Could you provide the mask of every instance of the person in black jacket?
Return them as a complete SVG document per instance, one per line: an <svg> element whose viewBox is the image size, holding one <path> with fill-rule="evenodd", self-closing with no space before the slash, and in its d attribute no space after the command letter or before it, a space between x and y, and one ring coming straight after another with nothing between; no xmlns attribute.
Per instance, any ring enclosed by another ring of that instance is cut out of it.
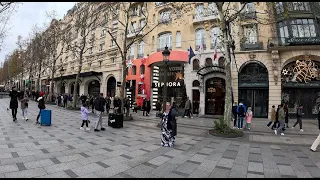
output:
<svg viewBox="0 0 320 180"><path fill-rule="evenodd" d="M13 122L14 121L16 121L17 120L16 113L17 115L18 103L19 92L17 92L16 87L12 87L12 89L9 94L10 98L11 98L10 101L10 108L12 111Z"/></svg>
<svg viewBox="0 0 320 180"><path fill-rule="evenodd" d="M234 127L232 128L237 128L237 110L236 112L237 108L237 102L234 102L234 106L233 104L232 109L233 119Z"/></svg>
<svg viewBox="0 0 320 180"><path fill-rule="evenodd" d="M313 143L311 147L310 148L311 151L315 152L320 142L320 132L318 136L316 139ZM317 115L318 123L318 128L320 131L320 106L318 109L318 117Z"/></svg>
<svg viewBox="0 0 320 180"><path fill-rule="evenodd" d="M100 93L100 96L96 98L95 103L94 101L94 105L96 112L97 118L95 127L94 131L99 131L98 128L99 124L100 126L102 131L106 130L105 129L103 126L102 121L102 113L104 112L104 108L106 103L106 101L103 96L103 93Z"/></svg>
<svg viewBox="0 0 320 180"><path fill-rule="evenodd" d="M36 124L39 124L39 119L41 115L41 110L45 109L46 107L45 106L45 102L43 97L45 93L44 92L40 92L39 94L39 98L37 99L38 103L39 113L37 117Z"/></svg>

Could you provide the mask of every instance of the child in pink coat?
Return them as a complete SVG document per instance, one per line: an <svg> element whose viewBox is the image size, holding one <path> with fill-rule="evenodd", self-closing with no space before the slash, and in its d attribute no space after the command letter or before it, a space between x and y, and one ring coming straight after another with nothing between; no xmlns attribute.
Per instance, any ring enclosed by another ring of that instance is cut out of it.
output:
<svg viewBox="0 0 320 180"><path fill-rule="evenodd" d="M247 129L249 129L250 130L252 118L253 114L252 109L251 107L248 107L248 109L246 113L246 121Z"/></svg>

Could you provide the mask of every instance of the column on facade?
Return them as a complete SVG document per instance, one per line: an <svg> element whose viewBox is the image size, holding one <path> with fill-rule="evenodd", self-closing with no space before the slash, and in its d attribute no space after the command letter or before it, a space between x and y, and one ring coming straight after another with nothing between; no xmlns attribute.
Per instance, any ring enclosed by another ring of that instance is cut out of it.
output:
<svg viewBox="0 0 320 180"><path fill-rule="evenodd" d="M278 51L272 51L271 54L272 60L271 58L272 64L272 65L269 69L268 67L269 73L269 100L268 119L272 118L271 117L271 109L274 104L276 107L281 104L281 77L279 72L281 71L281 64Z"/></svg>

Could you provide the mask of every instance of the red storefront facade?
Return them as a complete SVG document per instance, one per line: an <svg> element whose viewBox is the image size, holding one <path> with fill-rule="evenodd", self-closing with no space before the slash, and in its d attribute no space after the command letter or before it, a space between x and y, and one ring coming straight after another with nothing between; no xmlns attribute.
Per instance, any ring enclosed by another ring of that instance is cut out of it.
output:
<svg viewBox="0 0 320 180"><path fill-rule="evenodd" d="M152 92L152 73L154 73L152 68L152 64L161 62L163 61L163 57L162 52L155 52L147 57L133 60L133 67L128 69L128 74L126 78L127 82L131 81L131 87L133 87L131 94L131 98L135 97L134 98L135 102L137 102L138 106L142 106L143 98L146 98L151 100ZM172 50L170 56L169 61L171 62L175 62L188 63L188 52L186 51Z"/></svg>

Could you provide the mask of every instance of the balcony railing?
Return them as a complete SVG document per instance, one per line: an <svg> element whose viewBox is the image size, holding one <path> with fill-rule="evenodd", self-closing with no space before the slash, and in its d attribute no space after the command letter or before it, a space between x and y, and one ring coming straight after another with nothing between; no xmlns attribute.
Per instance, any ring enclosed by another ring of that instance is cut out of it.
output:
<svg viewBox="0 0 320 180"><path fill-rule="evenodd" d="M240 43L240 50L243 51L258 50L262 50L263 48L263 44L262 42L250 43L242 42L244 43Z"/></svg>
<svg viewBox="0 0 320 180"><path fill-rule="evenodd" d="M159 23L162 24L167 24L171 22L172 20L172 18L171 17L167 18L159 19Z"/></svg>
<svg viewBox="0 0 320 180"><path fill-rule="evenodd" d="M141 28L137 28L137 29L130 31L127 35L128 39L129 38L136 36L137 34L142 35L142 33Z"/></svg>
<svg viewBox="0 0 320 180"><path fill-rule="evenodd" d="M298 37L290 37L284 38L276 37L272 37L268 39L268 43L267 48L274 48L280 46L287 46L304 45L320 45L320 37L306 37L302 38Z"/></svg>
<svg viewBox="0 0 320 180"><path fill-rule="evenodd" d="M218 13L211 9L205 9L204 11L199 13L198 11L194 16L194 20L193 21L194 23L210 20L217 19L218 17Z"/></svg>
<svg viewBox="0 0 320 180"><path fill-rule="evenodd" d="M250 12L246 11L242 12L241 11L240 16L241 20L247 20L254 19L258 16L256 16L256 12L254 11Z"/></svg>

